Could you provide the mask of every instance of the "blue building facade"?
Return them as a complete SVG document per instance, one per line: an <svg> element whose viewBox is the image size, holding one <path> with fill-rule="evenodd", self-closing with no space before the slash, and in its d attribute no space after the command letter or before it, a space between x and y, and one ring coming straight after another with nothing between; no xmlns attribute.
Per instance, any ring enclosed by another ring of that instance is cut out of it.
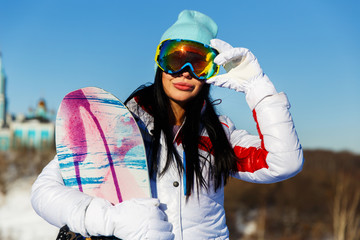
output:
<svg viewBox="0 0 360 240"><path fill-rule="evenodd" d="M15 118L8 114L7 107L6 84L7 80L2 63L2 56L0 52L0 151L6 151L10 149L26 148L43 149L54 147L55 143L55 124L50 120L54 118L47 109L45 100L41 99L38 103L34 112L32 112L26 115L18 114Z"/></svg>

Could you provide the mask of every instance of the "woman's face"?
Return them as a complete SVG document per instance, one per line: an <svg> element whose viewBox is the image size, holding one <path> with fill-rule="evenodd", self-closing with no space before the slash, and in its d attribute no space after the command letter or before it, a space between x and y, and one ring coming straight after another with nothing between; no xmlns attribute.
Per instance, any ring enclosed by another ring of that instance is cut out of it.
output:
<svg viewBox="0 0 360 240"><path fill-rule="evenodd" d="M172 101L185 108L186 103L190 100L197 96L201 90L205 82L192 77L190 73L186 71L180 73L176 74L170 74L163 72L162 75L162 81L163 87L165 94L169 97L170 101Z"/></svg>

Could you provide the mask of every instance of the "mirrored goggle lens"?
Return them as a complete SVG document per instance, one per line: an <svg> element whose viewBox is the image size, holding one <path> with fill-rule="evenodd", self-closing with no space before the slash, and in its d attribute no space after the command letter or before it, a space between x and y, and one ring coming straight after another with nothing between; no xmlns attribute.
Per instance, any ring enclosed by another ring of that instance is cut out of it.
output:
<svg viewBox="0 0 360 240"><path fill-rule="evenodd" d="M166 40L161 43L158 48L156 59L158 66L163 70L168 73L176 73L180 71L187 66L189 66L191 70L198 79L207 79L217 74L219 67L214 63L214 59L218 53L216 50L207 45L197 42L186 40L182 40L176 39L174 40Z"/></svg>

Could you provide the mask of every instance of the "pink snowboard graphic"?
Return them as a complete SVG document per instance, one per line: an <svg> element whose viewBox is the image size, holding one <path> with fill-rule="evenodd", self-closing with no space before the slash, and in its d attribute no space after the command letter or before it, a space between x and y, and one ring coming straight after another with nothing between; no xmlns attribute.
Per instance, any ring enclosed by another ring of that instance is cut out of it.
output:
<svg viewBox="0 0 360 240"><path fill-rule="evenodd" d="M96 87L87 87L71 92L65 96L58 110L56 122L56 146L61 172L65 185L70 186L90 195L104 198L115 204L133 198L151 197L146 155L142 137L136 122L124 104L108 92Z"/></svg>

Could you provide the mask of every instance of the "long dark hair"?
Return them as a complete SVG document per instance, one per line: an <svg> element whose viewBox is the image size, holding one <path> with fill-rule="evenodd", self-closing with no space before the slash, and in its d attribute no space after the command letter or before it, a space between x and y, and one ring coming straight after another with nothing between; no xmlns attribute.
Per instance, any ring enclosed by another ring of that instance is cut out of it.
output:
<svg viewBox="0 0 360 240"><path fill-rule="evenodd" d="M154 176L154 173L164 174L172 164L176 164L179 174L186 172L186 195L189 197L195 185L208 189L211 179L213 182L215 191L221 186L226 184L229 177L234 168L236 157L215 111L213 102L210 97L210 84L204 84L199 94L195 97L186 105L185 114L185 122L179 134L184 149L186 170L184 168L181 159L173 143L174 138L172 121L169 117L169 112L171 109L169 99L163 90L162 79L162 70L158 68L155 76L155 80L153 84L149 86L143 86L136 90L125 102L126 103L132 98L136 96L144 108L151 110L150 114L154 117L154 128L152 132L153 136L150 170L150 176ZM160 143L161 132L164 133L167 150L167 159L163 169L159 169L157 159ZM204 161L210 161L208 156L199 155L199 147L209 154L213 154L215 160L204 165ZM210 166L208 180L203 176L202 171L204 166ZM201 132L206 129L210 142L201 137Z"/></svg>

